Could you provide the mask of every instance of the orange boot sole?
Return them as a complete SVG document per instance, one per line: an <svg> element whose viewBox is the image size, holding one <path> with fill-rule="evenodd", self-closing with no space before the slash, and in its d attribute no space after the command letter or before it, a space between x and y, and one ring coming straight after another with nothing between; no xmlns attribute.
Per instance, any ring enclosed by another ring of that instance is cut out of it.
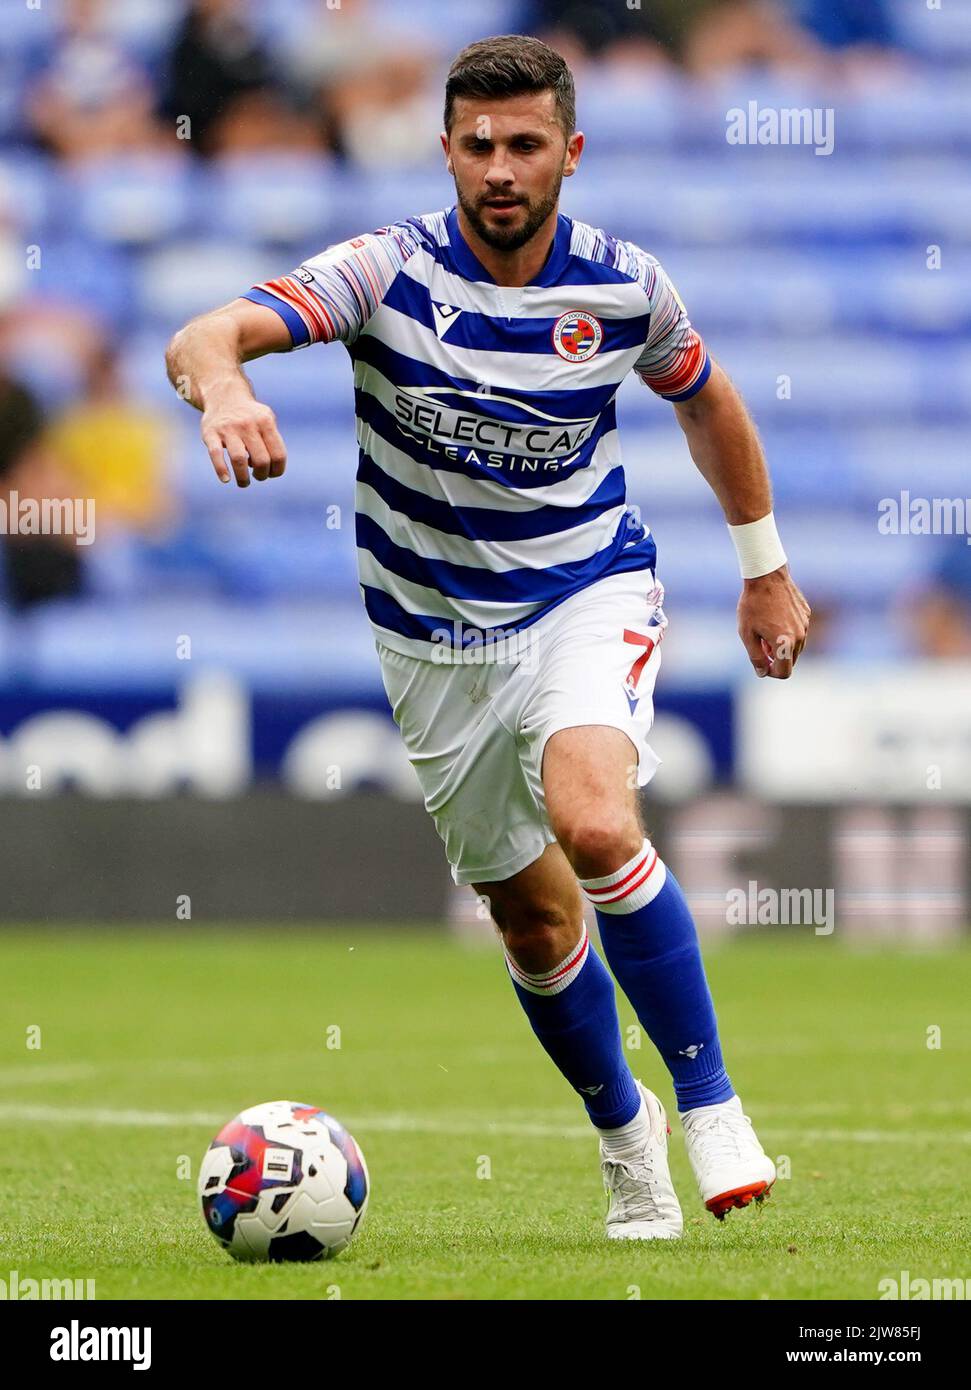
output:
<svg viewBox="0 0 971 1390"><path fill-rule="evenodd" d="M759 1182L754 1184L738 1188L716 1196L708 1200L705 1207L721 1222L732 1208L745 1208L754 1200L760 1204L770 1193L772 1183Z"/></svg>

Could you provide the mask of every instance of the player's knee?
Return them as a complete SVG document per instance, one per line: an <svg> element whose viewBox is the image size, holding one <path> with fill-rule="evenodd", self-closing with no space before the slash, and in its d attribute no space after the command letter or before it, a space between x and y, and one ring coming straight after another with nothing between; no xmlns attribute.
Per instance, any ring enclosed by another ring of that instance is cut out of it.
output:
<svg viewBox="0 0 971 1390"><path fill-rule="evenodd" d="M631 816L596 815L579 818L565 826L559 833L560 842L575 872L582 878L593 878L608 875L627 863L641 847L644 838L643 831Z"/></svg>
<svg viewBox="0 0 971 1390"><path fill-rule="evenodd" d="M541 900L531 900L514 906L493 907L493 913L507 951L528 970L530 960L544 961L551 950L555 948L570 920L570 914L558 904Z"/></svg>

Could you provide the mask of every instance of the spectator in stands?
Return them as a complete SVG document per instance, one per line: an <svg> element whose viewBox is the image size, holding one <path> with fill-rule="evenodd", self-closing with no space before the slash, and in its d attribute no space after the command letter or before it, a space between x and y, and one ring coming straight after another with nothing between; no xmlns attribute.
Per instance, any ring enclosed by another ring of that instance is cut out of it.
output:
<svg viewBox="0 0 971 1390"><path fill-rule="evenodd" d="M636 10L604 0L525 0L519 20L514 27L523 32L536 35L552 45L571 63L608 57L619 48L637 46L647 62L669 63L672 44L663 18L654 5ZM686 0L685 9L689 8L696 0Z"/></svg>
<svg viewBox="0 0 971 1390"><path fill-rule="evenodd" d="M434 71L436 55L406 33L396 33L388 28L386 16L379 20L369 12L367 0L344 0L338 9L321 0L315 21L302 26L285 49L287 66L304 97L316 106L337 151L359 165L421 164L436 156L441 103L439 75Z"/></svg>
<svg viewBox="0 0 971 1390"><path fill-rule="evenodd" d="M834 65L841 78L850 82L875 78L892 81L906 75L910 64L896 47L897 37L894 24L885 0L843 0L836 6L829 0L787 0L794 16L822 45L829 65Z"/></svg>
<svg viewBox="0 0 971 1390"><path fill-rule="evenodd" d="M319 121L298 111L255 32L251 28L240 0L194 0L179 28L169 60L169 78L161 107L175 137L175 122L188 117L190 134L189 148L202 155L269 148L304 149L320 147L324 142Z"/></svg>
<svg viewBox="0 0 971 1390"><path fill-rule="evenodd" d="M57 410L81 394L88 366L103 342L104 328L86 306L56 295L14 299L0 318L0 371L27 385L46 411Z"/></svg>
<svg viewBox="0 0 971 1390"><path fill-rule="evenodd" d="M103 0L66 0L61 30L27 96L28 123L40 143L52 152L69 160L161 146L162 134L154 115L154 98L148 76L122 47L106 34L102 21Z"/></svg>
<svg viewBox="0 0 971 1390"><path fill-rule="evenodd" d="M24 249L25 239L20 230L23 213L22 206L12 179L5 169L0 168L0 316L22 296L27 284L28 274Z"/></svg>
<svg viewBox="0 0 971 1390"><path fill-rule="evenodd" d="M25 504L41 504L46 499L69 498L72 490L60 472L45 439L43 414L36 400L27 389L10 378L0 375L0 498L5 525L0 540L4 597L13 607L22 608L52 598L76 596L82 588L82 554L73 534L21 534L18 529Z"/></svg>
<svg viewBox="0 0 971 1390"><path fill-rule="evenodd" d="M751 66L810 68L819 62L821 51L813 39L774 0L650 0L637 8L605 0L526 0L520 27L560 47L565 40L569 47L577 45L589 56L609 61L629 58L632 53L648 65L672 60L701 77L726 68Z"/></svg>
<svg viewBox="0 0 971 1390"><path fill-rule="evenodd" d="M164 467L168 432L160 416L129 398L120 382L116 349L102 343L89 359L82 398L67 408L53 424L50 434L51 446L75 494L94 499L99 527L120 527L153 535L165 529L172 519L172 489L165 484Z"/></svg>
<svg viewBox="0 0 971 1390"><path fill-rule="evenodd" d="M916 605L916 621L912 630L919 650L924 656L936 659L971 659L971 546L963 535L949 545L930 582L918 597Z"/></svg>
<svg viewBox="0 0 971 1390"><path fill-rule="evenodd" d="M716 0L700 5L694 21L684 32L680 56L688 71L701 78L710 77L725 69L758 67L808 73L818 72L825 67L823 50L808 33L795 22L785 7L771 0Z"/></svg>
<svg viewBox="0 0 971 1390"><path fill-rule="evenodd" d="M824 44L833 49L843 49L858 46L882 51L893 47L896 40L894 27L885 0L841 0L837 6L830 0L787 0L795 18Z"/></svg>

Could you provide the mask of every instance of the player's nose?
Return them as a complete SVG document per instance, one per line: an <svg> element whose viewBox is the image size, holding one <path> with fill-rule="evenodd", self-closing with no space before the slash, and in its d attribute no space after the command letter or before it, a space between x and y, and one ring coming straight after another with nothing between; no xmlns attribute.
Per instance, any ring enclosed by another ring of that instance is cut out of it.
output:
<svg viewBox="0 0 971 1390"><path fill-rule="evenodd" d="M485 176L485 181L491 190L501 188L505 189L514 182L514 176L512 170L506 165L500 162L494 162L490 166Z"/></svg>

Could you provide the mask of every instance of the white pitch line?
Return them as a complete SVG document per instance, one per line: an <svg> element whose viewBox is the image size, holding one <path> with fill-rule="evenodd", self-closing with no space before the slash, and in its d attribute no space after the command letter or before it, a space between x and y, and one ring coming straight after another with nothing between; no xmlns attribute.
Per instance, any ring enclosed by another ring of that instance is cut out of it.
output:
<svg viewBox="0 0 971 1390"><path fill-rule="evenodd" d="M130 1109L30 1104L0 1104L0 1122L89 1124L97 1126L162 1127L179 1127L189 1125L219 1125L226 1122L229 1117L211 1112L185 1112L179 1113Z"/></svg>
<svg viewBox="0 0 971 1390"><path fill-rule="evenodd" d="M110 1077L113 1084L135 1072L141 1077L147 1070L160 1071L169 1077L175 1072L212 1075L214 1071L225 1070L236 1074L266 1060L262 1057L227 1060L221 1068L210 1061L183 1059L162 1059L102 1062L96 1066L90 1063L49 1064L40 1061L0 1068L0 1089L51 1085L92 1079L98 1076ZM855 1101L828 1100L815 1102L767 1103L754 1106L761 1130L767 1121L792 1121L812 1116L822 1118L859 1115L862 1107ZM866 1118L901 1123L926 1117L956 1116L971 1113L971 1097L948 1100L922 1100L911 1103L896 1102L887 1106L866 1106ZM564 1128L574 1128L577 1134L589 1132L574 1123L575 1107L544 1107L542 1113L550 1118L541 1133L563 1133L554 1120L556 1116L562 1116ZM536 1114L535 1108L510 1105L504 1108L512 1116ZM387 1117L375 1117L371 1125L393 1129L400 1126L396 1119L387 1124ZM507 1131L528 1133L531 1121L522 1120L523 1128ZM214 1114L205 1121L220 1123L221 1117ZM293 1054L295 1059L305 1062L305 1054ZM161 1119L159 1125L172 1123L167 1119ZM0 1101L0 1118L5 1107ZM123 1122L106 1120L106 1124ZM518 1120L503 1123L520 1124ZM285 1053L279 1060L288 1059Z"/></svg>
<svg viewBox="0 0 971 1390"><path fill-rule="evenodd" d="M91 1079L98 1074L98 1068L89 1063L73 1063L52 1065L39 1061L35 1063L28 1063L0 1068L0 1088L24 1086L32 1086Z"/></svg>
<svg viewBox="0 0 971 1390"><path fill-rule="evenodd" d="M386 1114L341 1117L350 1129L362 1132L405 1132L449 1135L457 1137L487 1133L515 1137L591 1139L595 1133L589 1124L496 1121L470 1116L448 1120L417 1116ZM94 1107L0 1104L0 1122L81 1124L141 1128L218 1127L230 1118L226 1114L206 1111L172 1112ZM971 1144L971 1132L936 1133L873 1129L808 1129L797 1126L759 1126L760 1133L767 1136L795 1138L804 1142L841 1142L861 1144Z"/></svg>

